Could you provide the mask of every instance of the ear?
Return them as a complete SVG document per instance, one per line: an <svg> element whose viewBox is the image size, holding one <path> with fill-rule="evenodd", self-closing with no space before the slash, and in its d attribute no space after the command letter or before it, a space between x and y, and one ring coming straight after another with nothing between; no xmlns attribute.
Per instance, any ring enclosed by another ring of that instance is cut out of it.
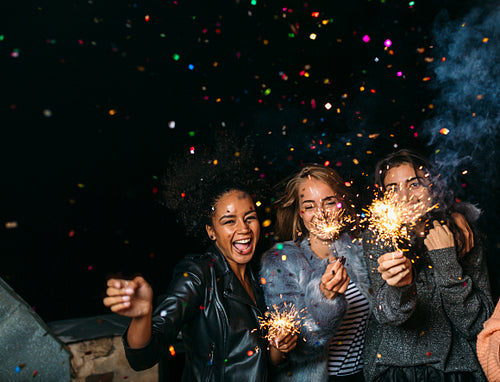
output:
<svg viewBox="0 0 500 382"><path fill-rule="evenodd" d="M213 227L207 224L205 227L208 235L211 240L215 241L216 240L216 236Z"/></svg>

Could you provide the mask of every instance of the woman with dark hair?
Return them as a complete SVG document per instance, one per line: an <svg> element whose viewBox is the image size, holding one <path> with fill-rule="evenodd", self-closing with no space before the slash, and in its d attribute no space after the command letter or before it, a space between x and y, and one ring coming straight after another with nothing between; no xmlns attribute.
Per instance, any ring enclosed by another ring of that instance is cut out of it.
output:
<svg viewBox="0 0 500 382"><path fill-rule="evenodd" d="M361 243L355 239L357 228L352 196L337 172L330 168L317 165L307 165L290 178L280 199L276 202L277 208L275 233L280 242L263 255L261 269L265 298L269 308L274 306L282 312L293 306L301 314L301 325L295 350L283 354L283 368L274 381L362 381L363 360L362 355L365 329L370 307L368 299L368 277L363 256Z"/></svg>
<svg viewBox="0 0 500 382"><path fill-rule="evenodd" d="M187 231L202 243L208 238L211 243L203 253L186 255L176 266L167 291L157 306L153 308L153 289L143 277L138 276L131 280L110 278L104 304L116 313L131 318L130 324L123 336L125 354L132 368L139 370L150 368L160 361L176 343L177 335L181 332L186 355L182 381L267 381L271 361L279 361L282 353L293 349L294 337L286 331L279 336L266 339L266 334L260 326L260 317L264 317L265 305L261 287L250 266L260 235L260 224L254 200L241 184L250 184L251 174L242 170L241 162L223 161L216 171L214 164L200 156L200 161L189 158L184 162L174 163L170 168L165 179L165 204L178 213ZM228 178L232 178L234 187L222 187ZM277 341L287 342L287 348L283 348Z"/></svg>
<svg viewBox="0 0 500 382"><path fill-rule="evenodd" d="M472 205L455 201L450 190L444 188L426 160L417 154L404 149L388 156L378 163L375 171L376 183L382 192L399 208L408 211L405 222L411 238L410 243L403 251L379 240L367 229L363 242L373 293L373 312L367 330L365 346L365 376L368 381L485 381L475 350L476 335L481 331L483 323L491 314L493 308L486 265L476 231L474 246L467 239L460 219L464 218L474 231L474 222L478 219L479 211Z"/></svg>

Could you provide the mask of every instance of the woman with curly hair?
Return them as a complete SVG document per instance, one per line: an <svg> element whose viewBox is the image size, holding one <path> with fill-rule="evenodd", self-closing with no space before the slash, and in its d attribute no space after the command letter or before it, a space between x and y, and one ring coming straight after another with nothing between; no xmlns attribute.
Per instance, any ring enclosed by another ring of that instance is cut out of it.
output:
<svg viewBox="0 0 500 382"><path fill-rule="evenodd" d="M199 161L187 159L182 166L177 163L166 174L166 204L177 211L190 232L197 232L196 238L204 242L206 237L211 244L201 253L187 255L176 265L173 276L167 291L157 306L153 308L153 289L143 277L138 276L131 280L110 278L104 304L117 314L131 318L131 322L123 337L125 352L130 365L137 371L152 367L162 359L176 343L177 335L181 332L186 355L182 381L268 381L269 363L279 361L280 354L293 349L294 337L285 333L277 338L265 339L266 335L260 327L260 317L264 317L265 305L260 284L249 264L254 256L260 235L260 225L256 207L251 195L241 184L249 182L250 177L243 171L237 173L240 164L228 161L217 168L201 156ZM189 194L188 203L182 195L181 191ZM280 347L279 341L287 342L287 348ZM232 177L231 184L226 180Z"/></svg>

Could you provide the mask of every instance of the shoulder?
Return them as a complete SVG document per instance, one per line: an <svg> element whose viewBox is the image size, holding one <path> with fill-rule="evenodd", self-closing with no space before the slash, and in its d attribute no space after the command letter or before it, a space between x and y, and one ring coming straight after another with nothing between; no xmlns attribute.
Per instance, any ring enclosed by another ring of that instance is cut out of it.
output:
<svg viewBox="0 0 500 382"><path fill-rule="evenodd" d="M286 241L288 242L279 243L275 245L270 249L264 253L261 259L261 274L265 274L273 269L286 269L292 272L300 268L304 267L305 260L303 250L292 241Z"/></svg>
<svg viewBox="0 0 500 382"><path fill-rule="evenodd" d="M212 253L208 251L204 253L198 253L188 254L177 263L174 273L179 274L186 274L184 273L195 275L203 279L205 275L209 273L210 270L219 259Z"/></svg>
<svg viewBox="0 0 500 382"><path fill-rule="evenodd" d="M477 206L471 203L465 202L457 202L453 204L453 205L450 212L454 213L458 213L462 214L467 221L472 223L477 222L482 212Z"/></svg>
<svg viewBox="0 0 500 382"><path fill-rule="evenodd" d="M297 261L303 257L302 250L297 244L292 241L285 241L287 242L278 243L264 253L261 260L263 266L268 263L274 263L278 261L282 261L284 259L293 261Z"/></svg>

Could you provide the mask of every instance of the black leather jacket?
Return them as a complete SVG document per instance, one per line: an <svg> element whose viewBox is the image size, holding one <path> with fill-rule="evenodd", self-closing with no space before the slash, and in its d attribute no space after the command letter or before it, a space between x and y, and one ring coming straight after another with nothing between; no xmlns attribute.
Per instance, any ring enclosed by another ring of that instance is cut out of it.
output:
<svg viewBox="0 0 500 382"><path fill-rule="evenodd" d="M263 317L265 305L260 285L248 267L247 271L251 280L258 307L255 305L216 246L212 245L206 253L199 255L188 255L176 266L172 280L165 297L155 310L153 317L152 339L143 349L131 349L126 342L126 332L123 337L126 355L131 367L137 370L143 370L154 366L168 350L170 345L175 345L177 334L181 330L186 354L186 361L183 373L183 381L267 381L269 356L266 342L259 327L258 316Z"/></svg>

